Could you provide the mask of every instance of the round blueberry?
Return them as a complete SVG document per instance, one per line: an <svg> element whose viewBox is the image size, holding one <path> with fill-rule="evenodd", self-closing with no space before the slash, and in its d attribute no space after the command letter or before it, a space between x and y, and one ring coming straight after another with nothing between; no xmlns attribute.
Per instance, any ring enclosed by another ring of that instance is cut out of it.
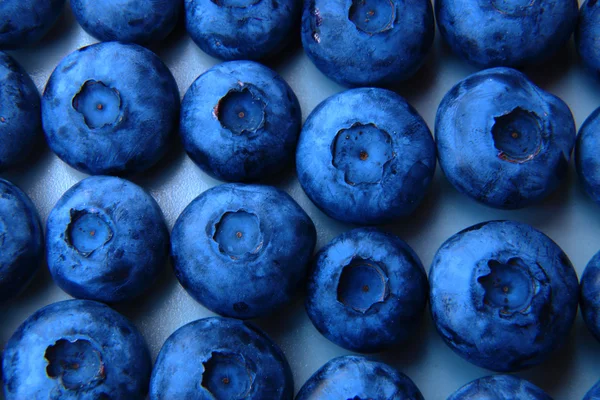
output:
<svg viewBox="0 0 600 400"><path fill-rule="evenodd" d="M0 52L0 144L0 171L31 160L29 156L38 148L43 141L40 104L40 96L34 83L24 69L11 57L7 53Z"/></svg>
<svg viewBox="0 0 600 400"><path fill-rule="evenodd" d="M64 7L65 0L2 0L0 3L0 49L15 49L34 44L47 34L58 18Z"/></svg>
<svg viewBox="0 0 600 400"><path fill-rule="evenodd" d="M49 305L32 314L16 331L7 344L4 354L3 365L4 393L7 400L40 399L59 400L123 399L142 400L146 398L151 370L151 361L145 341L133 324L114 310L100 303L84 300L68 300Z"/></svg>
<svg viewBox="0 0 600 400"><path fill-rule="evenodd" d="M169 235L161 210L153 198L140 187L128 181L114 177L95 176L85 179L75 185L62 196L48 217L46 234L48 266L54 280L63 290L75 297L107 302L117 302L131 299L141 294L152 285L168 261Z"/></svg>
<svg viewBox="0 0 600 400"><path fill-rule="evenodd" d="M492 221L475 225L454 235L441 246L433 260L429 276L431 311L436 328L448 346L465 359L477 365L491 370L504 372L517 370L538 364L546 359L551 352L563 344L572 326L577 311L578 295L578 282L576 273L566 254L547 236L526 224L509 221Z"/></svg>
<svg viewBox="0 0 600 400"><path fill-rule="evenodd" d="M535 0L435 0L435 6L437 23L442 36L456 54L476 66L482 68L501 66L518 67L530 64L537 64L547 59L566 43L574 30L577 20L578 0L557 0L553 1Z"/></svg>
<svg viewBox="0 0 600 400"><path fill-rule="evenodd" d="M5 301L17 295L30 281L38 269L43 259L43 235L38 214L33 204L27 195L14 185L6 180L0 179L0 301Z"/></svg>
<svg viewBox="0 0 600 400"><path fill-rule="evenodd" d="M324 212L331 217L343 221L364 224L377 224L408 215L416 208L424 196L433 176L436 162L434 141L426 124L419 115L402 97L388 90L372 88L365 88L345 91L329 98L317 106L307 119L301 132L296 155L298 179L309 198Z"/></svg>
<svg viewBox="0 0 600 400"><path fill-rule="evenodd" d="M267 315L291 301L305 278L306 272L316 241L316 230L310 218L290 196L280 190L270 186L235 184L225 184L210 189L201 194L185 209L176 222L172 232L172 257L177 278L190 295L209 309L221 315L244 319Z"/></svg>
<svg viewBox="0 0 600 400"><path fill-rule="evenodd" d="M306 53L321 72L338 83L348 86L375 86L388 85L410 78L422 65L432 45L435 31L433 11L430 0L311 0L305 2L302 18L302 42Z"/></svg>
<svg viewBox="0 0 600 400"><path fill-rule="evenodd" d="M301 124L301 110L296 96L284 80L274 71L257 63L249 61L233 61L217 65L198 77L188 90L182 103L180 130L185 148L190 157L205 171L218 179L237 182L257 180L280 172L292 162Z"/></svg>
<svg viewBox="0 0 600 400"><path fill-rule="evenodd" d="M440 164L447 178L459 191L488 206L507 209L516 209L530 205L543 199L557 188L566 175L571 152L576 138L576 128L570 109L563 101L531 83L523 73L507 68L494 68L471 75L457 84L446 94L437 111L435 133Z"/></svg>
<svg viewBox="0 0 600 400"><path fill-rule="evenodd" d="M585 67L595 75L600 77L600 49L597 44L597 39L600 35L600 6L596 0L586 0L583 3L579 12L578 24L575 33L575 41L577 50Z"/></svg>
<svg viewBox="0 0 600 400"><path fill-rule="evenodd" d="M138 45L115 42L103 42L82 48L65 57L55 69L46 86L42 100L42 116L43 126L49 146L66 163L85 173L110 175L141 172L155 164L164 154L168 147L170 135L177 130L179 117L179 95L176 83L170 71L154 53Z"/></svg>
<svg viewBox="0 0 600 400"><path fill-rule="evenodd" d="M158 356L152 375L150 387L150 400L196 399L292 400L294 388L291 371L285 356L276 344L262 331L249 323L228 318L212 317L191 322L179 329L167 339Z"/></svg>
<svg viewBox="0 0 600 400"><path fill-rule="evenodd" d="M587 118L580 128L575 149L575 164L580 179L586 192L596 203L600 204L600 156L597 152L597 149L600 144L600 108L598 108Z"/></svg>
<svg viewBox="0 0 600 400"><path fill-rule="evenodd" d="M296 400L328 400L332 399L365 400L375 399L398 400L423 400L423 397L416 385L405 375L384 363L374 361L361 356L353 356L349 355L336 358L331 360L319 369L304 385L296 396Z"/></svg>
<svg viewBox="0 0 600 400"><path fill-rule="evenodd" d="M598 381L586 394L583 400L596 400L600 399L600 381Z"/></svg>
<svg viewBox="0 0 600 400"><path fill-rule="evenodd" d="M373 352L378 351L409 338L414 331L423 313L428 297L428 285L425 271L418 257L406 243L393 234L385 233L373 228L359 228L343 234L335 238L317 254L308 283L308 292L306 300L306 310L312 322L320 332L333 342L347 349L362 352Z"/></svg>
<svg viewBox="0 0 600 400"><path fill-rule="evenodd" d="M585 323L596 339L600 341L600 252L597 252L587 265L581 277L580 288L580 298L581 312Z"/></svg>
<svg viewBox="0 0 600 400"><path fill-rule="evenodd" d="M70 0L71 8L76 19L86 32L102 41L117 41L143 44L164 39L174 28L178 20L181 6L180 0L157 1L153 0L104 0L100 2L85 0Z"/></svg>
<svg viewBox="0 0 600 400"><path fill-rule="evenodd" d="M462 387L450 396L447 400L504 400L508 399L529 400L552 400L552 398L541 389L528 381L511 375L494 375L481 378L473 381Z"/></svg>
<svg viewBox="0 0 600 400"><path fill-rule="evenodd" d="M284 48L295 34L301 6L301 1L293 0L185 0L186 29L194 42L205 52L214 57L226 60L234 60L241 59L258 60L275 54Z"/></svg>

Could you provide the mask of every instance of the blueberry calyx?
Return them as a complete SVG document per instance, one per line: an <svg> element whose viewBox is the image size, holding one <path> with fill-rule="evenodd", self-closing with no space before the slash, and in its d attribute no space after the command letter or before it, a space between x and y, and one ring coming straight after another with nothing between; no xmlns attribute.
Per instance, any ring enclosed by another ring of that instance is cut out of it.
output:
<svg viewBox="0 0 600 400"><path fill-rule="evenodd" d="M213 3L220 7L231 8L247 8L255 5L261 2L263 0L211 0Z"/></svg>
<svg viewBox="0 0 600 400"><path fill-rule="evenodd" d="M222 214L219 220L214 226L212 238L217 243L220 252L228 256L233 260L237 260L245 256L258 254L264 245L264 241L259 219L256 214L241 209L236 211L228 211Z"/></svg>
<svg viewBox="0 0 600 400"><path fill-rule="evenodd" d="M353 0L349 10L348 18L355 25L357 29L370 35L381 33L392 29L394 25L396 8L393 0Z"/></svg>
<svg viewBox="0 0 600 400"><path fill-rule="evenodd" d="M494 124L492 128L492 135L495 147L498 151L498 157L503 160L513 163L524 163L533 159L540 153L543 143L543 135L542 123L538 115L533 112L524 109L520 107L516 107L511 111L498 117L494 117Z"/></svg>
<svg viewBox="0 0 600 400"><path fill-rule="evenodd" d="M499 13L515 16L522 16L527 14L527 9L534 5L537 0L491 0L492 5Z"/></svg>
<svg viewBox="0 0 600 400"><path fill-rule="evenodd" d="M48 377L59 380L64 388L68 390L86 390L91 389L101 384L106 379L106 372L101 353L95 347L89 340L81 339L70 340L62 338L57 341L46 349L45 358L48 363L46 370Z"/></svg>
<svg viewBox="0 0 600 400"><path fill-rule="evenodd" d="M337 301L360 313L365 314L376 304L385 302L389 294L388 275L383 265L372 260L359 257L354 257L343 268L339 278L337 290Z"/></svg>
<svg viewBox="0 0 600 400"><path fill-rule="evenodd" d="M209 359L203 363L204 371L202 378L201 386L207 390L216 398L242 399L247 397L252 390L255 378L255 374L247 363L242 355L226 351L213 351Z"/></svg>
<svg viewBox="0 0 600 400"><path fill-rule="evenodd" d="M81 87L79 92L73 98L72 103L72 107L83 116L85 124L91 129L99 129L109 125L114 125L122 120L122 103L119 91L111 87L100 81L91 80L87 80Z"/></svg>
<svg viewBox="0 0 600 400"><path fill-rule="evenodd" d="M234 134L238 135L254 133L261 129L265 123L265 113L266 105L259 94L259 90L252 85L239 82L240 88L236 88L229 91L225 96L220 99L218 103L214 108L214 114L221 124L222 127L229 130Z"/></svg>
<svg viewBox="0 0 600 400"><path fill-rule="evenodd" d="M65 233L65 240L68 245L79 253L82 257L88 257L96 250L109 243L114 235L110 220L106 214L98 209L92 208L82 210L70 209L70 215L71 217Z"/></svg>

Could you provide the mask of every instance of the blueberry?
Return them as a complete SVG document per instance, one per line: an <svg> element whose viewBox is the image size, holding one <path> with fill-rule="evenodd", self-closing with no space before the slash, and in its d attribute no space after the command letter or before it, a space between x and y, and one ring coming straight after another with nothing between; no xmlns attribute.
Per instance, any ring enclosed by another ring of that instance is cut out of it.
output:
<svg viewBox="0 0 600 400"><path fill-rule="evenodd" d="M433 12L430 0L312 0L304 2L304 9L302 17L302 42L306 53L321 72L338 83L348 86L375 86L388 85L410 78L422 65L433 42L435 29Z"/></svg>
<svg viewBox="0 0 600 400"><path fill-rule="evenodd" d="M58 18L64 7L65 0L2 0L0 3L0 49L15 49L34 44L47 34Z"/></svg>
<svg viewBox="0 0 600 400"><path fill-rule="evenodd" d="M113 42L104 42L82 48L65 57L53 72L46 86L42 100L42 122L49 146L63 161L75 168L89 174L105 174L109 175L140 172L155 164L165 153L169 143L169 136L177 130L179 115L179 95L176 83L170 71L154 53L138 45Z"/></svg>
<svg viewBox="0 0 600 400"><path fill-rule="evenodd" d="M442 36L449 45L453 52L477 67L486 68L499 66L516 67L540 63L546 60L567 42L575 28L578 10L578 0L539 1L535 0L435 0L437 23Z"/></svg>
<svg viewBox="0 0 600 400"><path fill-rule="evenodd" d="M481 378L473 381L462 387L450 396L447 400L503 400L507 399L530 400L552 400L550 396L541 389L528 381L511 375L494 375Z"/></svg>
<svg viewBox="0 0 600 400"><path fill-rule="evenodd" d="M300 13L301 1L295 0L184 0L186 21L186 28L193 41L205 52L214 57L226 60L236 60L241 59L258 60L275 54L282 50L294 35Z"/></svg>
<svg viewBox="0 0 600 400"><path fill-rule="evenodd" d="M0 171L29 160L29 156L33 154L43 141L40 105L40 96L34 83L24 69L11 57L7 53L0 52L0 143Z"/></svg>
<svg viewBox="0 0 600 400"><path fill-rule="evenodd" d="M27 195L14 185L6 180L0 179L0 301L4 301L17 295L30 281L38 269L43 259L43 235L38 214L33 204Z"/></svg>
<svg viewBox="0 0 600 400"><path fill-rule="evenodd" d="M190 295L209 309L221 315L244 319L267 315L290 301L304 281L307 267L316 242L316 230L310 218L290 196L280 190L270 186L235 184L225 184L207 190L195 199L180 215L172 231L172 257L177 278Z"/></svg>
<svg viewBox="0 0 600 400"><path fill-rule="evenodd" d="M570 109L563 101L531 83L524 74L510 68L494 68L471 75L457 84L446 94L437 111L435 133L440 164L448 180L461 192L488 206L506 209L518 209L538 202L557 188L566 175L571 152L576 138L576 128Z"/></svg>
<svg viewBox="0 0 600 400"><path fill-rule="evenodd" d="M581 312L585 323L596 339L600 341L600 252L597 252L587 265L581 277L580 288L580 298Z"/></svg>
<svg viewBox="0 0 600 400"><path fill-rule="evenodd" d="M431 289L430 294L431 313L437 329L448 346L465 359L481 367L496 371L514 371L538 364L546 359L550 353L564 343L573 323L577 311L578 295L578 282L576 273L566 254L548 237L539 231L525 224L511 221L492 221L475 225L462 231L448 239L439 249L433 260L429 276Z"/></svg>
<svg viewBox="0 0 600 400"><path fill-rule="evenodd" d="M117 302L134 298L149 288L166 265L169 251L169 235L161 210L153 198L140 187L128 181L114 177L95 176L85 179L75 185L62 196L48 217L46 234L48 266L54 280L61 288L74 297L107 302Z"/></svg>
<svg viewBox="0 0 600 400"><path fill-rule="evenodd" d="M600 381L598 381L586 394L583 400L596 400L600 399Z"/></svg>
<svg viewBox="0 0 600 400"><path fill-rule="evenodd" d="M600 78L600 49L597 44L597 39L600 35L600 18L599 5L596 0L586 0L583 3L579 12L578 24L575 33L575 41L577 50L585 67L595 75Z"/></svg>
<svg viewBox="0 0 600 400"><path fill-rule="evenodd" d="M178 20L181 6L180 0L157 1L153 0L104 0L100 2L85 0L71 0L71 7L76 19L86 32L102 41L117 41L143 44L164 39L174 28Z"/></svg>
<svg viewBox="0 0 600 400"><path fill-rule="evenodd" d="M596 203L600 204L600 157L597 152L597 149L600 144L600 108L598 108L587 118L580 128L575 149L575 164L580 179L586 192Z"/></svg>
<svg viewBox="0 0 600 400"><path fill-rule="evenodd" d="M100 303L84 300L68 300L49 305L32 314L15 332L6 346L3 362L4 391L6 400L38 399L57 400L98 400L117 399L142 400L146 398L151 370L151 360L144 339L132 323L115 311Z"/></svg>
<svg viewBox="0 0 600 400"><path fill-rule="evenodd" d="M193 160L205 171L218 179L237 182L256 180L278 173L292 162L301 124L301 110L296 96L284 80L274 71L257 63L249 61L232 61L215 66L197 78L188 90L182 103L181 124L181 133L185 149Z"/></svg>
<svg viewBox="0 0 600 400"><path fill-rule="evenodd" d="M306 301L306 310L312 322L322 334L335 343L347 349L362 352L375 352L408 339L414 331L423 313L428 297L428 285L425 271L418 257L406 243L393 234L385 233L373 228L358 228L343 234L335 238L317 254L308 284L308 293Z"/></svg>
<svg viewBox="0 0 600 400"><path fill-rule="evenodd" d="M290 368L284 355L275 343L262 331L249 323L227 318L213 317L195 321L180 328L167 339L158 356L152 375L150 387L150 400L193 399L203 400L216 399L273 400L292 400L294 387Z"/></svg>
<svg viewBox="0 0 600 400"><path fill-rule="evenodd" d="M335 357L319 369L304 385L296 396L296 400L331 400L335 399L362 400L380 399L393 400L423 400L423 396L410 378L384 363L374 361L361 356L350 356Z"/></svg>
<svg viewBox="0 0 600 400"><path fill-rule="evenodd" d="M427 125L417 112L402 97L388 90L372 88L365 88L345 91L329 98L317 106L307 119L301 132L296 155L298 179L309 198L324 212L331 217L343 221L364 224L374 224L386 222L410 214L422 200L434 173L436 163L434 142Z"/></svg>

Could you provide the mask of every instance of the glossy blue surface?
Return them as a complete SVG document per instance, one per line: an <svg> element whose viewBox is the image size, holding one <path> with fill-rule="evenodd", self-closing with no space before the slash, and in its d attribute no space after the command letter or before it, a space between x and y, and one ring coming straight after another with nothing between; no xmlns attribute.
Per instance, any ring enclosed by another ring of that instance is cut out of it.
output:
<svg viewBox="0 0 600 400"><path fill-rule="evenodd" d="M586 192L595 202L600 204L600 155L598 151L600 143L600 108L598 108L586 119L580 128L575 149L575 163L578 175Z"/></svg>
<svg viewBox="0 0 600 400"><path fill-rule="evenodd" d="M439 161L446 176L456 189L476 200L489 206L506 209L522 208L540 201L557 189L567 174L568 163L576 137L575 124L570 109L562 100L536 86L522 73L510 68L494 68L471 75L457 84L446 94L438 108L435 131Z"/></svg>
<svg viewBox="0 0 600 400"><path fill-rule="evenodd" d="M64 8L65 0L2 0L0 3L0 49L15 49L34 44L40 40L51 28Z"/></svg>
<svg viewBox="0 0 600 400"><path fill-rule="evenodd" d="M600 252L594 255L587 265L581 277L580 288L580 299L581 313L588 328L595 338L600 341Z"/></svg>
<svg viewBox="0 0 600 400"><path fill-rule="evenodd" d="M331 217L342 221L364 224L382 223L408 215L417 207L427 191L435 169L435 145L429 129L419 114L402 97L388 90L371 88L349 90L333 96L320 103L309 116L302 129L296 154L297 172L299 181L307 195L320 209Z"/></svg>
<svg viewBox="0 0 600 400"><path fill-rule="evenodd" d="M511 375L492 375L475 380L462 387L450 396L447 400L505 400L509 399L522 400L552 400L552 398L541 389L528 381Z"/></svg>
<svg viewBox="0 0 600 400"><path fill-rule="evenodd" d="M465 359L481 367L496 371L508 372L522 369L541 363L556 349L563 345L571 329L577 311L578 297L578 282L576 273L566 254L547 236L526 224L509 221L492 221L475 225L460 232L448 239L439 249L432 263L429 276L431 311L437 330L449 347Z"/></svg>
<svg viewBox="0 0 600 400"><path fill-rule="evenodd" d="M192 399L205 400L217 399L274 400L291 400L294 392L294 385L289 365L279 347L262 331L250 323L227 318L213 317L194 321L180 328L167 339L158 356L152 375L150 387L150 400Z"/></svg>
<svg viewBox="0 0 600 400"><path fill-rule="evenodd" d="M600 6L596 0L584 0L579 12L578 24L575 33L575 39L576 47L582 62L595 77L600 77L600 46L597 39L600 35Z"/></svg>

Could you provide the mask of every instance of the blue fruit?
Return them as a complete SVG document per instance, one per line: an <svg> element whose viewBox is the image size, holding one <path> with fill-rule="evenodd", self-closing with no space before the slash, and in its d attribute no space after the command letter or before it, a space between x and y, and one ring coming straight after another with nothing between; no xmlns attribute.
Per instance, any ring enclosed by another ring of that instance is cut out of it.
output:
<svg viewBox="0 0 600 400"><path fill-rule="evenodd" d="M102 41L117 41L143 44L164 39L174 28L178 20L181 7L181 0L104 0L100 2L85 0L71 0L71 8L76 19L86 32Z"/></svg>
<svg viewBox="0 0 600 400"><path fill-rule="evenodd" d="M50 29L54 24L62 11L64 6L65 0L4 0L0 2L0 49L15 49L34 44L40 40Z"/></svg>
<svg viewBox="0 0 600 400"><path fill-rule="evenodd" d="M89 174L105 174L110 175L141 172L155 164L165 153L168 147L170 135L177 130L179 117L179 95L176 83L170 71L154 53L138 45L115 42L104 42L81 48L65 57L53 72L46 86L42 100L42 116L43 126L49 146L66 163L79 170Z"/></svg>
<svg viewBox="0 0 600 400"><path fill-rule="evenodd" d="M298 179L309 198L324 212L331 217L343 221L364 224L378 224L408 215L416 208L426 193L435 170L435 145L427 125L417 112L403 98L391 91L371 88L349 90L330 97L316 107L306 120L300 136L296 156Z"/></svg>
<svg viewBox="0 0 600 400"><path fill-rule="evenodd" d="M482 68L501 66L514 67L541 63L552 55L568 41L577 23L578 4L577 0L558 0L552 1L516 0L435 0L437 23L442 36L456 54L476 66Z"/></svg>
<svg viewBox="0 0 600 400"><path fill-rule="evenodd" d="M14 185L6 180L0 179L0 301L4 301L17 295L30 281L38 269L43 259L43 235L38 214L33 204L27 195Z"/></svg>
<svg viewBox="0 0 600 400"><path fill-rule="evenodd" d="M577 50L585 67L596 76L600 77L600 49L597 44L597 39L600 34L600 17L599 6L596 0L586 0L583 3L579 12L578 24L575 33L575 41Z"/></svg>
<svg viewBox="0 0 600 400"><path fill-rule="evenodd" d="M587 326L596 339L600 341L600 252L597 252L587 265L581 277L580 288L580 303L582 316Z"/></svg>
<svg viewBox="0 0 600 400"><path fill-rule="evenodd" d="M564 343L573 323L577 311L578 295L578 282L576 273L566 254L547 236L526 224L509 221L492 221L475 225L460 232L449 239L441 246L433 260L429 276L431 289L430 294L431 313L437 329L448 346L465 359L481 367L496 371L509 372L536 365L545 360L551 352Z"/></svg>
<svg viewBox="0 0 600 400"><path fill-rule="evenodd" d="M510 68L494 68L471 75L457 84L446 94L437 111L435 133L440 164L450 182L461 192L486 205L498 208L511 209L521 208L540 201L556 189L566 175L571 152L575 142L576 128L570 109L563 101L531 83L524 74Z"/></svg>
<svg viewBox="0 0 600 400"><path fill-rule="evenodd" d="M312 377L307 381L296 396L296 400L331 400L335 399L364 400L376 399L397 400L423 400L423 396L410 378L384 363L374 361L361 356L343 356L331 360L314 373Z"/></svg>
<svg viewBox="0 0 600 400"><path fill-rule="evenodd" d="M302 43L307 54L320 71L338 83L348 86L374 86L389 85L410 78L422 65L433 42L435 29L433 12L430 0L414 0L409 2L402 0L311 0L305 2L302 18Z"/></svg>
<svg viewBox="0 0 600 400"><path fill-rule="evenodd" d="M307 269L316 241L316 230L310 218L290 196L280 190L270 186L235 184L225 184L207 190L195 199L180 215L172 231L172 254L175 273L180 282L190 295L209 309L219 314L242 319L264 316L289 303L305 279Z"/></svg>
<svg viewBox="0 0 600 400"><path fill-rule="evenodd" d="M145 341L133 324L117 312L100 303L83 300L70 300L52 304L37 311L20 326L8 342L4 354L3 365L4 393L7 400L39 399L56 400L99 400L117 399L142 400L146 398L151 370L151 360Z"/></svg>
<svg viewBox="0 0 600 400"><path fill-rule="evenodd" d="M290 368L284 355L276 344L263 332L251 324L237 320L218 317L196 320L180 328L167 339L158 356L152 375L150 387L150 400L192 399L201 400L226 399L262 400L291 400L293 396L294 386Z"/></svg>
<svg viewBox="0 0 600 400"><path fill-rule="evenodd" d="M193 41L205 52L214 57L226 60L237 60L241 59L258 60L275 54L284 48L295 34L301 6L301 2L296 0L184 0L186 21L186 28Z"/></svg>
<svg viewBox="0 0 600 400"><path fill-rule="evenodd" d="M511 375L492 375L475 380L462 387L450 396L447 400L505 400L509 399L522 400L552 400L552 398L541 389L528 381Z"/></svg>
<svg viewBox="0 0 600 400"><path fill-rule="evenodd" d="M598 108L587 118L580 128L575 149L575 164L580 179L586 192L596 203L600 204L600 156L597 151L600 141L600 108Z"/></svg>
<svg viewBox="0 0 600 400"><path fill-rule="evenodd" d="M107 302L117 302L131 299L141 294L152 285L168 261L169 235L161 210L153 198L140 187L121 178L96 176L88 178L76 184L61 197L48 217L46 234L48 266L55 282L65 291L74 297Z"/></svg>
<svg viewBox="0 0 600 400"><path fill-rule="evenodd" d="M188 90L182 103L181 124L181 134L185 148L190 157L205 171L218 179L238 182L255 180L268 177L281 171L292 162L301 124L301 110L296 96L284 80L274 71L257 63L248 61L234 61L217 65L198 77Z"/></svg>
<svg viewBox="0 0 600 400"><path fill-rule="evenodd" d="M406 243L396 236L373 228L358 228L338 236L318 252L308 283L308 292L306 300L306 310L315 327L330 340L346 349L362 352L375 352L408 339L415 330L422 315L427 301L429 288L425 271L418 257Z"/></svg>
<svg viewBox="0 0 600 400"><path fill-rule="evenodd" d="M600 381L598 381L586 394L583 400L599 400L600 398Z"/></svg>
<svg viewBox="0 0 600 400"><path fill-rule="evenodd" d="M12 57L0 51L0 171L31 160L29 156L38 148L43 141L40 104L40 96L34 83L24 69L12 58Z"/></svg>

